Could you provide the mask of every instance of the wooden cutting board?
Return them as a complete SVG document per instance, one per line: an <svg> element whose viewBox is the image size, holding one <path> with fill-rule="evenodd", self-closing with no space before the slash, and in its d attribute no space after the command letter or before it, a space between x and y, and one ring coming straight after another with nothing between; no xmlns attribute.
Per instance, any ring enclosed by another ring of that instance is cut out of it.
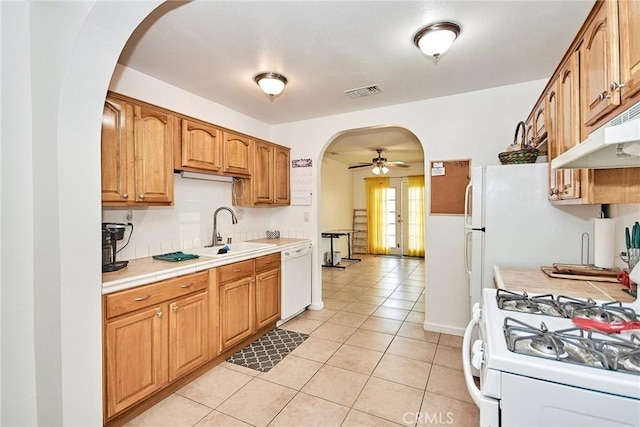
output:
<svg viewBox="0 0 640 427"><path fill-rule="evenodd" d="M610 269L597 269L589 266L572 264L566 264L554 263L553 266L557 273L566 274L578 275L593 276L605 276L616 277L620 270L616 268Z"/></svg>
<svg viewBox="0 0 640 427"><path fill-rule="evenodd" d="M618 283L616 277L608 275L599 275L601 276L574 274L560 273L555 267L551 266L542 266L541 269L546 275L552 278L569 279L575 280L590 281L609 282L614 283Z"/></svg>

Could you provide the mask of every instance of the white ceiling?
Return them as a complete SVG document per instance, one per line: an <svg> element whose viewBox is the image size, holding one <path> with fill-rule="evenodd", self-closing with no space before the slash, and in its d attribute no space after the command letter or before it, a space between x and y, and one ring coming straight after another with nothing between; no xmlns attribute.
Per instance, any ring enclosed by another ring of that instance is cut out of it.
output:
<svg viewBox="0 0 640 427"><path fill-rule="evenodd" d="M594 0L514 1L445 0L421 1L214 1L168 2L162 5L140 25L127 44L119 60L122 64L269 124L277 124L449 95L549 77L593 5ZM332 158L347 163L366 162L375 156L374 148L388 148L387 158L391 161L414 161L422 158L422 150L416 139L398 128L348 135L334 143L328 151L338 152ZM413 43L413 36L420 28L440 20L454 21L462 27L461 34L451 49L437 63L421 54ZM271 70L285 75L290 80L283 93L272 101L253 82L254 74ZM349 89L378 84L383 93L351 100L344 92Z"/></svg>

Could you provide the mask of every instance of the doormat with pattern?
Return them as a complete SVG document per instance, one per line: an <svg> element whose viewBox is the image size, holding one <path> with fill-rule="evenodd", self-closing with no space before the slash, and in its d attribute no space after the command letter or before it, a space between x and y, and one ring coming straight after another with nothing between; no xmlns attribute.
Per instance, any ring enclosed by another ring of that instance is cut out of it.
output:
<svg viewBox="0 0 640 427"><path fill-rule="evenodd" d="M272 368L299 345L303 343L310 335L306 334L277 328L270 331L259 339L232 355L227 361L234 364L242 366L262 372L267 372Z"/></svg>

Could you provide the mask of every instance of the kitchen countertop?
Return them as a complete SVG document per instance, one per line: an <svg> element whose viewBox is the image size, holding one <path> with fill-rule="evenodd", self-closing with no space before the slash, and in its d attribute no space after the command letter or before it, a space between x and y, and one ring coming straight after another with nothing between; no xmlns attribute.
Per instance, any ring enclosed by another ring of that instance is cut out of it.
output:
<svg viewBox="0 0 640 427"><path fill-rule="evenodd" d="M302 243L311 243L310 239L279 238L281 239L257 239L250 242L275 244L275 246L242 252L238 254L231 254L222 258L214 258L202 256L196 259L176 262L158 260L148 257L130 260L126 268L113 272L102 273L102 294L106 294L167 279L206 270L223 265L282 251L288 248L296 246ZM189 253L187 248L182 252Z"/></svg>
<svg viewBox="0 0 640 427"><path fill-rule="evenodd" d="M511 267L504 267L494 266L494 272L495 286L500 289L510 290L508 291L561 295L578 298L592 298L593 300L610 301L632 302L636 299L622 290L622 285L617 283L588 281L568 279L551 278L538 269Z"/></svg>

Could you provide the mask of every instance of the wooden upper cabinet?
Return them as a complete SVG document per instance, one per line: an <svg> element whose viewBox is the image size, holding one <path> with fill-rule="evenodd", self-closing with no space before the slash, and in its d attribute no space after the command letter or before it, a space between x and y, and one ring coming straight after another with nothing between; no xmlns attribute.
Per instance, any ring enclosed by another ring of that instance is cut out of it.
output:
<svg viewBox="0 0 640 427"><path fill-rule="evenodd" d="M621 94L623 99L627 99L637 94L640 89L640 2L631 0L620 0L618 4L619 10L619 29L620 57L620 80L624 85L621 89Z"/></svg>
<svg viewBox="0 0 640 427"><path fill-rule="evenodd" d="M175 121L175 117L167 113L144 106L134 105L134 141L136 202L157 203L171 203L173 199L173 141Z"/></svg>
<svg viewBox="0 0 640 427"><path fill-rule="evenodd" d="M559 112L558 79L557 75L545 95L544 100L545 113L544 115L547 140L547 150L549 166L549 188L548 199L554 201L560 199L560 190L562 175L562 171L551 169L551 161L559 155L558 150L558 128Z"/></svg>
<svg viewBox="0 0 640 427"><path fill-rule="evenodd" d="M547 140L546 118L545 117L546 113L546 109L545 98L543 97L539 102L534 109L533 121L534 123L534 130L536 145L537 146Z"/></svg>
<svg viewBox="0 0 640 427"><path fill-rule="evenodd" d="M290 205L290 149L278 146L276 145L274 155L274 190L275 204L280 205Z"/></svg>
<svg viewBox="0 0 640 427"><path fill-rule="evenodd" d="M181 167L185 167L217 172L222 172L222 131L214 126L203 124L192 120L182 119L182 135L181 139L180 150L175 150L181 155L176 160L176 169L181 169Z"/></svg>
<svg viewBox="0 0 640 427"><path fill-rule="evenodd" d="M274 182L273 164L274 160L275 146L272 144L260 141L255 141L255 148L254 168L252 178L253 185L254 203L259 204L270 204L274 202L273 188Z"/></svg>
<svg viewBox="0 0 640 427"><path fill-rule="evenodd" d="M581 142L579 75L578 74L579 67L578 60L579 54L577 51L568 57L565 63L560 69L558 81L558 99L559 103L557 136L558 140L557 153L562 154ZM564 169L562 175L562 184L560 188L561 198L566 199L580 197L580 170Z"/></svg>
<svg viewBox="0 0 640 427"><path fill-rule="evenodd" d="M101 140L101 172L102 202L125 202L134 193L133 182L133 147L131 143L132 133L127 125L132 119L132 106L122 101L114 98L107 98L104 105L102 121Z"/></svg>
<svg viewBox="0 0 640 427"><path fill-rule="evenodd" d="M586 126L591 126L620 104L620 91L611 89L611 83L617 81L619 75L618 22L617 1L605 1L598 4L599 8L586 29L580 51L580 84L583 107L583 121Z"/></svg>
<svg viewBox="0 0 640 427"><path fill-rule="evenodd" d="M222 152L223 158L223 172L230 175L251 176L251 164L253 143L253 139L227 131L223 131L223 148Z"/></svg>
<svg viewBox="0 0 640 427"><path fill-rule="evenodd" d="M139 105L116 96L108 96L103 112L101 143L102 204L107 206L158 205L170 205L173 201L173 144L177 118L166 112L144 105Z"/></svg>
<svg viewBox="0 0 640 427"><path fill-rule="evenodd" d="M239 206L282 206L290 204L290 149L270 143L266 141L255 140L254 147L252 175L250 179L244 179L235 184L234 192L241 196L233 198L233 204Z"/></svg>
<svg viewBox="0 0 640 427"><path fill-rule="evenodd" d="M533 115L530 115L525 122L525 138L524 140L526 145L529 146L533 145L535 141L535 129L533 121Z"/></svg>

